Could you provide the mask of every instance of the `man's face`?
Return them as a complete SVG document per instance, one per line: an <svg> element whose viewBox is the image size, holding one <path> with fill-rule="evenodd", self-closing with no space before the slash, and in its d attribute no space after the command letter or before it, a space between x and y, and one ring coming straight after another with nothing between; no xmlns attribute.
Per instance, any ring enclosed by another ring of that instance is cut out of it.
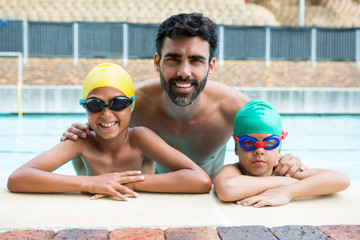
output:
<svg viewBox="0 0 360 240"><path fill-rule="evenodd" d="M155 54L155 65L160 75L160 79L162 87L174 104L181 106L187 106L192 104L205 87L208 75L212 73L215 63L215 58L209 63L209 43L198 37L181 37L167 38L165 39L162 51L162 56L159 60L159 55Z"/></svg>

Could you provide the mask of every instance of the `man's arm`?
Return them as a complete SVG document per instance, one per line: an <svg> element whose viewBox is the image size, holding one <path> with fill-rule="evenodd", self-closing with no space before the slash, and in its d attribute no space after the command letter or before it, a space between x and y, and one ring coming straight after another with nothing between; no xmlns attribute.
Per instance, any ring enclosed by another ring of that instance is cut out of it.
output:
<svg viewBox="0 0 360 240"><path fill-rule="evenodd" d="M67 139L76 141L79 137L85 139L89 134L90 136L90 131L91 129L88 123L82 124L78 123L74 123L63 133L63 137L61 138L61 142L62 141L68 140Z"/></svg>
<svg viewBox="0 0 360 240"><path fill-rule="evenodd" d="M223 201L228 202L240 200L248 197L256 195L265 191L269 189L274 188L292 183L298 181L296 179L288 177L277 177L273 176L265 177L259 177L243 175L240 170L237 163L224 166L215 179L214 184L215 189L219 198Z"/></svg>
<svg viewBox="0 0 360 240"><path fill-rule="evenodd" d="M302 172L307 169L307 166L303 165L299 158L291 154L287 154L283 156L280 156L279 161L273 173L274 176L283 176L292 177L299 172Z"/></svg>

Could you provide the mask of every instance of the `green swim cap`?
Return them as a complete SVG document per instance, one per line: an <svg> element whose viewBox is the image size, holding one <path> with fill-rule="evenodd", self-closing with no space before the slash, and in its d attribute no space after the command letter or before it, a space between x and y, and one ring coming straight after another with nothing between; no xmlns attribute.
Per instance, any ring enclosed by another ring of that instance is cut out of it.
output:
<svg viewBox="0 0 360 240"><path fill-rule="evenodd" d="M268 102L259 99L257 100L253 100L244 105L238 112L235 118L234 125L234 134L238 137L254 133L266 133L281 136L282 132L282 124L280 114L276 110L274 106Z"/></svg>

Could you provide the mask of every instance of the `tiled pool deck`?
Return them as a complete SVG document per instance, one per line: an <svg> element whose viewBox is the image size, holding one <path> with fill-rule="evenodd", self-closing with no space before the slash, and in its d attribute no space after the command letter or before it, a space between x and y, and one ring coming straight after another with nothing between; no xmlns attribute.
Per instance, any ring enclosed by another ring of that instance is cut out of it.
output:
<svg viewBox="0 0 360 240"><path fill-rule="evenodd" d="M116 229L111 231L104 229L65 229L56 232L52 230L17 230L0 233L0 239L37 239L41 240L62 239L102 239L117 240L121 239L138 240L218 240L228 240L233 239L248 240L270 240L301 239L306 240L339 239L359 239L360 235L360 225L332 225L330 226L287 226L267 228L262 226L219 227L217 228L205 227L171 228L163 230L159 228L154 229L148 228L128 228Z"/></svg>
<svg viewBox="0 0 360 240"><path fill-rule="evenodd" d="M285 206L260 208L244 207L229 203L221 203L214 192L207 194L163 194L141 193L139 198L124 202L108 198L97 200L90 200L88 195L75 193L67 194L12 194L4 187L0 187L0 239L211 239L360 239L360 182L354 182L347 190L333 195L295 200Z"/></svg>

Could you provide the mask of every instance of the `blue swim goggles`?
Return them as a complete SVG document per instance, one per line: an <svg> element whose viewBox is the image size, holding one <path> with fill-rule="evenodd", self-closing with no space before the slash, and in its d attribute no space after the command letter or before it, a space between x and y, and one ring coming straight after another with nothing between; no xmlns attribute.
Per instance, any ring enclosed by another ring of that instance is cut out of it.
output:
<svg viewBox="0 0 360 240"><path fill-rule="evenodd" d="M79 104L84 108L89 111L94 113L99 112L105 107L107 107L111 109L111 110L120 111L126 108L134 102L135 98L134 95L130 98L123 96L119 96L110 100L109 104L106 104L101 100L97 98L90 98L85 100L81 99L79 100Z"/></svg>
<svg viewBox="0 0 360 240"><path fill-rule="evenodd" d="M276 135L272 135L266 138L261 142L258 142L258 140L252 137L248 136L241 136L240 138L234 135L233 136L236 142L239 143L242 148L249 151L254 149L258 147L262 147L268 150L272 150L276 148L280 145L280 143L288 134L288 132L282 132L281 136Z"/></svg>

